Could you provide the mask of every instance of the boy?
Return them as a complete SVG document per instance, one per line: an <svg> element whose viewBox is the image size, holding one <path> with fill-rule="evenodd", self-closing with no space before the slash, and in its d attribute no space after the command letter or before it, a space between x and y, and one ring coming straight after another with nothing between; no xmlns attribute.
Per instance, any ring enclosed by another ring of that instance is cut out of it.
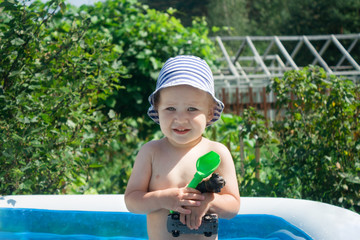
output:
<svg viewBox="0 0 360 240"><path fill-rule="evenodd" d="M145 144L137 155L125 194L125 200L128 210L135 213L147 214L147 228L149 240L166 240L174 238L167 230L167 218L170 209L180 213L180 221L191 229L198 229L201 224L202 217L208 213L215 213L221 218L232 218L237 214L240 206L240 198L233 160L229 151L223 144L206 139L202 135L206 127L218 120L224 107L223 103L214 96L214 86L212 72L205 61L195 56L178 56L168 60L164 65L158 77L156 89L149 97L150 106L148 114L154 121L158 123L165 137L160 140L152 141ZM193 177L196 171L196 162L198 158L212 150L220 155L221 163L216 172L226 180L226 184L219 193L201 193L194 189L186 187ZM183 234L175 239L217 239L217 234L209 238L201 234Z"/></svg>

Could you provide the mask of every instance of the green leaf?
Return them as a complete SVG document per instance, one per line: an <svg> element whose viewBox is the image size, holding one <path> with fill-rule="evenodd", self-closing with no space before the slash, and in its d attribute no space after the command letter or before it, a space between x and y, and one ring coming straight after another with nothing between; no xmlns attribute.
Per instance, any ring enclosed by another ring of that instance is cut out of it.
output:
<svg viewBox="0 0 360 240"><path fill-rule="evenodd" d="M114 108L116 104L116 99L113 97L108 97L106 100L106 105L111 108Z"/></svg>
<svg viewBox="0 0 360 240"><path fill-rule="evenodd" d="M23 122L23 123L27 124L30 123L30 119L28 117L24 117Z"/></svg>
<svg viewBox="0 0 360 240"><path fill-rule="evenodd" d="M104 167L104 165L98 164L92 164L88 166L90 167L88 168L100 168Z"/></svg>
<svg viewBox="0 0 360 240"><path fill-rule="evenodd" d="M76 124L71 120L69 118L66 122L66 125L73 129L76 128Z"/></svg>
<svg viewBox="0 0 360 240"><path fill-rule="evenodd" d="M49 115L48 114L44 114L44 113L40 115L41 118L44 122L49 123L50 123L51 119Z"/></svg>
<svg viewBox="0 0 360 240"><path fill-rule="evenodd" d="M15 2L12 0L8 0L0 3L0 8L4 8L4 10L15 10L17 9L15 5Z"/></svg>
<svg viewBox="0 0 360 240"><path fill-rule="evenodd" d="M108 114L109 118L113 119L116 115L115 111L114 111L111 109Z"/></svg>
<svg viewBox="0 0 360 240"><path fill-rule="evenodd" d="M11 40L11 44L17 46L23 45L25 42L23 39L19 38L14 38L16 39Z"/></svg>
<svg viewBox="0 0 360 240"><path fill-rule="evenodd" d="M299 121L300 119L301 121L302 117L300 113L295 113L294 116L295 119Z"/></svg>

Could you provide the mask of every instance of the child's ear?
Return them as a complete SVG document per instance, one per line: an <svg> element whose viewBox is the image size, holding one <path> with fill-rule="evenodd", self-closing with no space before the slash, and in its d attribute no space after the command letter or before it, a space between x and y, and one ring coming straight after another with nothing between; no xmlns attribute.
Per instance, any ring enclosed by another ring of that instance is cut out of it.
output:
<svg viewBox="0 0 360 240"><path fill-rule="evenodd" d="M209 122L213 119L214 115L214 110L215 112L214 107L212 104L209 108L208 114L207 117L207 123L211 123Z"/></svg>

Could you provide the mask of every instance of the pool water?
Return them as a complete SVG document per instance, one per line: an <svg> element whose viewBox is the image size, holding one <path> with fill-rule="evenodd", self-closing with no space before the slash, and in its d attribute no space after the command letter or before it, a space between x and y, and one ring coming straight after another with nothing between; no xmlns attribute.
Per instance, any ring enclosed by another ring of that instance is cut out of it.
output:
<svg viewBox="0 0 360 240"><path fill-rule="evenodd" d="M146 226L146 216L124 212L110 212L76 211L43 210L31 209L21 209L2 208L0 211L0 239L5 240L47 240L51 239L98 240L106 239L113 240L132 240L147 239ZM283 219L272 215L254 214L247 215L238 215L234 218L230 220L219 219L219 239L226 240L256 240L260 239L273 240L312 240L306 233Z"/></svg>

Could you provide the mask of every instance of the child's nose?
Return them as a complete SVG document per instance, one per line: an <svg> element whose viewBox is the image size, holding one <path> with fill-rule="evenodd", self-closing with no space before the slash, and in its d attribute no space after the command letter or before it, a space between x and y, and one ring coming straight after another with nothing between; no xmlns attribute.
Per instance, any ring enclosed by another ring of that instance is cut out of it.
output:
<svg viewBox="0 0 360 240"><path fill-rule="evenodd" d="M177 112L175 119L176 122L179 123L186 123L188 119L186 115L186 113L182 112L178 111L180 112Z"/></svg>

